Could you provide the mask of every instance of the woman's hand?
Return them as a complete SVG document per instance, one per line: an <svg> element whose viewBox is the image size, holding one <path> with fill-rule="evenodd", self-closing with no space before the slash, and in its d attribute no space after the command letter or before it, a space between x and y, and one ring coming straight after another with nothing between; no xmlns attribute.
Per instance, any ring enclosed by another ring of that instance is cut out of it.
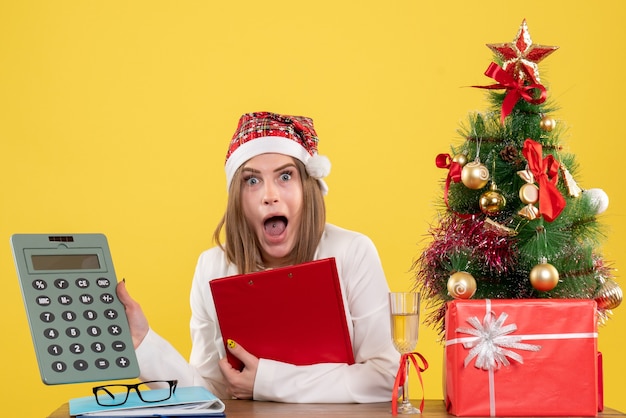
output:
<svg viewBox="0 0 626 418"><path fill-rule="evenodd" d="M244 368L240 371L231 366L226 357L219 360L219 367L227 382L227 392L232 396L238 399L253 399L253 393L254 383L258 366L259 359L248 352L241 346L237 344L232 340L228 340L228 350L234 355L244 364Z"/></svg>
<svg viewBox="0 0 626 418"><path fill-rule="evenodd" d="M125 281L119 282L116 289L116 291L118 298L124 306L125 310L127 316L134 348L136 349L144 339L149 330L149 325L146 316L145 316L139 303L132 298L127 291Z"/></svg>

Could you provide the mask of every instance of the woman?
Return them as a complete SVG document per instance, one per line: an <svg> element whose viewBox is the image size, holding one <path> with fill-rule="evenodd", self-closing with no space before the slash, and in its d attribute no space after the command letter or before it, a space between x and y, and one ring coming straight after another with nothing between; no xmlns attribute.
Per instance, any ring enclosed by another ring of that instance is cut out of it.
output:
<svg viewBox="0 0 626 418"><path fill-rule="evenodd" d="M118 285L118 296L125 305L143 380L178 379L180 386L203 385L219 397L287 402L316 402L359 403L389 401L400 356L391 343L387 294L389 290L375 246L368 237L326 223L323 195L328 191L323 178L330 173L330 162L317 154L318 141L311 118L258 112L242 115L228 151L225 166L229 194L227 210L214 235L217 246L202 253L198 261L191 289L191 321L192 351L188 363L174 348L151 329L139 305L129 295L123 282ZM330 363L299 366L256 357L234 341L228 340L229 351L243 362L244 368L240 371L231 367L226 358L221 335L208 282L213 279L330 257L335 258L343 292L355 360L353 365ZM225 241L220 240L223 229Z"/></svg>

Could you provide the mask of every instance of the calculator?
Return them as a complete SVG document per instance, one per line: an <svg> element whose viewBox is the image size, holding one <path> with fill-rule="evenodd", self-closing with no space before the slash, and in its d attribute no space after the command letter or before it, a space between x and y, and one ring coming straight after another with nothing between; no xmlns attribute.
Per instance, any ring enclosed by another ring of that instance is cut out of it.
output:
<svg viewBox="0 0 626 418"><path fill-rule="evenodd" d="M34 347L42 381L47 385L136 378L139 374L139 369L123 304L118 299L116 293L117 281L106 237L102 234L16 234L11 237L11 244Z"/></svg>

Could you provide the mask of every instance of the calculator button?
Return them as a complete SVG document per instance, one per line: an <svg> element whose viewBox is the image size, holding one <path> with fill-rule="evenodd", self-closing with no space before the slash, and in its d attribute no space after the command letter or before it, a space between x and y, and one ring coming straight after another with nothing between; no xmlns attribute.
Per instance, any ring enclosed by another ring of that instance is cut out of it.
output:
<svg viewBox="0 0 626 418"><path fill-rule="evenodd" d="M71 338L76 338L80 336L80 331L78 328L74 327L71 327L66 329L66 335Z"/></svg>
<svg viewBox="0 0 626 418"><path fill-rule="evenodd" d="M73 300L72 300L71 296L67 295L60 295L58 298L58 302L62 305L69 305L71 304Z"/></svg>
<svg viewBox="0 0 626 418"><path fill-rule="evenodd" d="M82 344L76 343L75 344L71 344L69 350L74 354L80 354L84 352L84 347Z"/></svg>
<svg viewBox="0 0 626 418"><path fill-rule="evenodd" d="M55 315L51 312L42 312L39 317L42 322L49 323L53 322L55 319Z"/></svg>
<svg viewBox="0 0 626 418"><path fill-rule="evenodd" d="M76 370L81 371L87 370L88 366L88 364L86 361L82 360L76 360L73 365Z"/></svg>
<svg viewBox="0 0 626 418"><path fill-rule="evenodd" d="M120 357L116 359L116 364L118 367L125 368L129 366L130 364L130 362L128 358L124 357Z"/></svg>
<svg viewBox="0 0 626 418"><path fill-rule="evenodd" d="M73 311L66 311L62 313L62 318L67 321L73 321L75 320L77 316L76 315Z"/></svg>
<svg viewBox="0 0 626 418"><path fill-rule="evenodd" d="M100 328L96 326L92 326L87 328L87 333L91 336L97 336L101 335L102 332Z"/></svg>
<svg viewBox="0 0 626 418"><path fill-rule="evenodd" d="M83 312L83 317L88 320L95 320L97 317L98 316L96 312L92 310L87 310Z"/></svg>
<svg viewBox="0 0 626 418"><path fill-rule="evenodd" d="M62 372L66 371L67 367L67 366L64 362L58 361L54 362L53 362L51 366L53 371L58 372Z"/></svg>
<svg viewBox="0 0 626 418"><path fill-rule="evenodd" d="M56 329L52 328L47 328L49 329L44 330L44 336L49 339L56 339L59 335L58 331Z"/></svg>
<svg viewBox="0 0 626 418"><path fill-rule="evenodd" d="M106 309L104 313L105 316L110 319L115 319L118 317L118 313L116 310L112 309Z"/></svg>
<svg viewBox="0 0 626 418"><path fill-rule="evenodd" d="M57 278L54 282L55 287L59 289L66 289L69 287L69 283L67 280L60 278L58 280Z"/></svg>
<svg viewBox="0 0 626 418"><path fill-rule="evenodd" d="M105 351L105 345L101 342L93 342L91 346L92 351L99 353Z"/></svg>
<svg viewBox="0 0 626 418"><path fill-rule="evenodd" d="M36 303L40 306L48 306L51 304L51 300L49 297L45 296L39 296L38 298L37 296Z"/></svg>
<svg viewBox="0 0 626 418"><path fill-rule="evenodd" d="M104 369L108 368L110 364L109 361L103 358L102 358L95 360L95 366L100 369Z"/></svg>
<svg viewBox="0 0 626 418"><path fill-rule="evenodd" d="M118 340L113 342L112 345L113 350L120 352L125 350L126 348L126 344L123 342Z"/></svg>
<svg viewBox="0 0 626 418"><path fill-rule="evenodd" d="M88 305L94 302L94 297L91 295L87 294L83 294L80 296L80 300L82 304Z"/></svg>
<svg viewBox="0 0 626 418"><path fill-rule="evenodd" d="M47 283L43 280L34 280L32 283L33 288L37 290L45 290L47 287Z"/></svg>
<svg viewBox="0 0 626 418"><path fill-rule="evenodd" d="M111 325L108 327L108 331L110 335L112 335L116 336L121 334L122 332L122 330L120 326L118 325Z"/></svg>
<svg viewBox="0 0 626 418"><path fill-rule="evenodd" d="M87 279L83 278L78 278L77 280L76 278L75 285L78 287L82 289L85 289L89 287L89 282Z"/></svg>
<svg viewBox="0 0 626 418"><path fill-rule="evenodd" d="M114 299L113 295L112 295L108 293L102 293L104 294L100 295L100 300L104 303L109 304L113 302L114 302L115 299Z"/></svg>
<svg viewBox="0 0 626 418"><path fill-rule="evenodd" d="M99 278L98 280L97 278L96 284L101 288L108 288L111 284L110 280L107 278Z"/></svg>
<svg viewBox="0 0 626 418"><path fill-rule="evenodd" d="M47 350L50 355L56 356L61 355L63 352L63 350L61 346L54 344L55 345L50 345Z"/></svg>

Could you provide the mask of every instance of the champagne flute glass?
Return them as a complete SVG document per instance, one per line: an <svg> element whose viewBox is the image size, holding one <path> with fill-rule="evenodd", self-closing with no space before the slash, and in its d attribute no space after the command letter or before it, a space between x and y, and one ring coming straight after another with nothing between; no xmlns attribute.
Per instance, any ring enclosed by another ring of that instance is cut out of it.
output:
<svg viewBox="0 0 626 418"><path fill-rule="evenodd" d="M391 337L395 348L402 354L411 353L415 348L418 340L419 326L420 293L414 292L389 292L391 327ZM402 399L401 403L398 407L398 414L419 414L421 411L410 403L408 384L410 358L406 358L404 382L402 389Z"/></svg>

